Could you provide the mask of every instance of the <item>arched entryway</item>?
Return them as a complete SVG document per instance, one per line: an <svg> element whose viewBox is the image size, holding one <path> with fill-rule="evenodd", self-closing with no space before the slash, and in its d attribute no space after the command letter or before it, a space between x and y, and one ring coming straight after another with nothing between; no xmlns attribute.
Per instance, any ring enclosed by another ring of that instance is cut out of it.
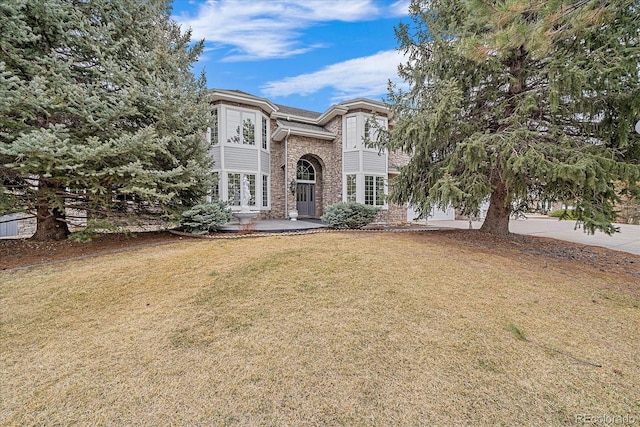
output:
<svg viewBox="0 0 640 427"><path fill-rule="evenodd" d="M296 208L300 216L316 216L316 182L317 177L316 166L313 165L312 162L305 158L301 158L297 163L296 172Z"/></svg>

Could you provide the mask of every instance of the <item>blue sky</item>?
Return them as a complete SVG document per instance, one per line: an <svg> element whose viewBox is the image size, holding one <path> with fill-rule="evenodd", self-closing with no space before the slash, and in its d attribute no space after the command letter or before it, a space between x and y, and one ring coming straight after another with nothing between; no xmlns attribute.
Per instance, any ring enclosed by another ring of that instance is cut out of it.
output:
<svg viewBox="0 0 640 427"><path fill-rule="evenodd" d="M266 98L276 103L321 112L339 102L360 97L381 100L385 97L388 79L398 82L397 65L405 60L397 49L394 28L401 21L407 21L408 0L173 0L173 19L180 23L183 29L192 28L194 40L205 39L205 50L194 70L196 74L205 69L208 88L237 89Z"/></svg>

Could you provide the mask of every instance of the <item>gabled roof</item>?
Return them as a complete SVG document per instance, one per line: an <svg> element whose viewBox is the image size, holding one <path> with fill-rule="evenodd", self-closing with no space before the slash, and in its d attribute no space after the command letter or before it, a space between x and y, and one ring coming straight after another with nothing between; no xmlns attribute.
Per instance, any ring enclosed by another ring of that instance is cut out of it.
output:
<svg viewBox="0 0 640 427"><path fill-rule="evenodd" d="M235 102L259 107L270 113L273 118L323 125L337 115L345 114L350 110L359 109L387 115L389 114L389 109L384 103L370 99L362 98L346 101L331 106L328 110L323 113L273 103L267 99L255 96L239 90L210 89L211 102L221 100L231 102Z"/></svg>
<svg viewBox="0 0 640 427"><path fill-rule="evenodd" d="M276 119L276 128L271 136L273 140L280 141L290 134L311 137L327 140L332 140L337 136L323 127L337 116L346 114L352 110L361 110L389 116L389 109L384 103L364 98L359 98L333 105L323 113L272 103L267 99L258 97L239 90L232 90L212 89L210 92L211 102L222 101L254 106L260 108L269 114L272 119Z"/></svg>

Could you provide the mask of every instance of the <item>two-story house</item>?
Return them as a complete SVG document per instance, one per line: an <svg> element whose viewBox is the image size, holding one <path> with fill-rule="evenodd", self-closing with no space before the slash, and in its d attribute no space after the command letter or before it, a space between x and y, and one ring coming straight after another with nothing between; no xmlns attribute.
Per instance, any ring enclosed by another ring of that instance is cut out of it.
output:
<svg viewBox="0 0 640 427"><path fill-rule="evenodd" d="M239 210L244 191L242 183L245 177L249 180L250 209L260 211L260 219L288 218L290 211L297 210L299 217L319 218L332 203L352 201L380 207L379 222L396 223L407 221L407 207L388 203L385 196L388 192L389 182L397 172L397 167L408 161L408 156L401 153L392 153L366 146L365 140L375 140L376 126L371 125L373 119L383 128L388 128L390 112L384 103L362 98L340 103L321 113L275 104L266 99L238 91L214 89L210 91L213 120L206 137L212 144L211 152L215 163L213 170L218 183L212 192L212 197L228 201L234 210Z"/></svg>

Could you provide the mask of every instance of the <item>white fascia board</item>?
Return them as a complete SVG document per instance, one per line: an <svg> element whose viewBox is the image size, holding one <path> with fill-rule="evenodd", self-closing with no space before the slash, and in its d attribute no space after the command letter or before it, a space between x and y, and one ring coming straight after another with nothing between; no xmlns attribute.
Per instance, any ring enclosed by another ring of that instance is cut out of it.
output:
<svg viewBox="0 0 640 427"><path fill-rule="evenodd" d="M209 97L211 102L220 101L234 102L242 104L245 104L261 108L269 113L270 115L277 111L277 107L267 99L261 98L246 94L231 91L214 89L210 91Z"/></svg>
<svg viewBox="0 0 640 427"><path fill-rule="evenodd" d="M295 135L311 137L321 139L327 140L331 140L335 139L336 135L330 132L322 132L304 129L291 128L291 133Z"/></svg>
<svg viewBox="0 0 640 427"><path fill-rule="evenodd" d="M287 137L286 136L290 134L290 129L279 126L274 130L274 131L271 136L271 140L273 141L277 141L278 142L283 140Z"/></svg>
<svg viewBox="0 0 640 427"><path fill-rule="evenodd" d="M386 116L390 115L390 110L384 103L363 98L359 98L354 100L344 102L339 105L349 110L354 109L360 109L372 111L382 114Z"/></svg>
<svg viewBox="0 0 640 427"><path fill-rule="evenodd" d="M349 110L341 105L335 105L331 107L317 119L317 125L323 125L327 124L330 120L339 115L345 115Z"/></svg>
<svg viewBox="0 0 640 427"><path fill-rule="evenodd" d="M346 114L349 110L339 105L335 105L318 117L314 118L306 117L295 115L280 112L276 112L271 115L272 118L276 118L284 119L288 121L294 121L322 126L328 123L332 119L336 116Z"/></svg>
<svg viewBox="0 0 640 427"><path fill-rule="evenodd" d="M388 107L383 103L364 98L359 98L354 100L345 102L332 106L325 112L317 118L306 117L284 113L276 111L271 114L271 118L279 118L287 120L324 126L331 120L337 116L347 114L350 109L361 109L378 113L390 117L391 113Z"/></svg>
<svg viewBox="0 0 640 427"><path fill-rule="evenodd" d="M272 140L277 141L282 141L286 136L290 135L303 136L331 141L331 140L335 139L336 135L330 132L323 132L306 129L297 128L293 127L286 127L278 126L276 130L272 134Z"/></svg>

